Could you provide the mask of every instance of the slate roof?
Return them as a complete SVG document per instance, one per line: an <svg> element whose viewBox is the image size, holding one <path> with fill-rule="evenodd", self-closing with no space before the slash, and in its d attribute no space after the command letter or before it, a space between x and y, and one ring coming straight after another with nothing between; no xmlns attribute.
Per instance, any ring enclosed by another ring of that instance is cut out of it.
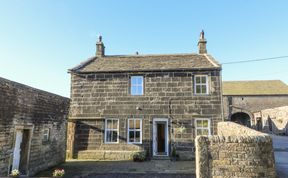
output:
<svg viewBox="0 0 288 178"><path fill-rule="evenodd" d="M223 84L223 95L288 95L288 86L283 82L279 80L261 80L257 81L224 81Z"/></svg>
<svg viewBox="0 0 288 178"><path fill-rule="evenodd" d="M154 71L177 70L202 69L221 69L221 65L211 56L207 54L174 54L170 55L119 55L99 57L93 57L84 62L68 71L73 72L82 73L101 72L113 72L136 71Z"/></svg>

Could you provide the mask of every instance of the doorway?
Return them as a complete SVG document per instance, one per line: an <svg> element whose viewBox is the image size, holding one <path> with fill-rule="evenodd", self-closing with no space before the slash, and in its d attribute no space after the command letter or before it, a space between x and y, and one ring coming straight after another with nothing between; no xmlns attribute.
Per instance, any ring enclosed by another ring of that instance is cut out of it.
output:
<svg viewBox="0 0 288 178"><path fill-rule="evenodd" d="M239 113L234 113L231 117L231 121L232 121L245 126L247 127L251 127L250 117L247 113L241 112L237 112Z"/></svg>
<svg viewBox="0 0 288 178"><path fill-rule="evenodd" d="M17 169L18 169L22 176L23 175L27 175L29 174L28 170L30 149L31 137L32 129L24 129L23 127L19 129L18 127L16 130L16 134L14 147L13 156L12 166L12 170Z"/></svg>
<svg viewBox="0 0 288 178"><path fill-rule="evenodd" d="M168 119L154 119L153 122L153 156L168 156L169 151L168 144L169 139L168 136Z"/></svg>

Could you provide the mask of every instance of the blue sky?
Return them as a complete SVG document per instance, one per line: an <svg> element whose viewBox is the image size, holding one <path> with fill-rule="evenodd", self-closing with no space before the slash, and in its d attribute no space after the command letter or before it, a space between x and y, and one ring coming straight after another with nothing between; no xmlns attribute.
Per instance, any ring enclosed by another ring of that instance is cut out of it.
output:
<svg viewBox="0 0 288 178"><path fill-rule="evenodd" d="M207 41L208 53L212 54L220 63L236 61L288 55L288 1L283 0L267 1L269 0L237 1L220 0L216 1L194 1L150 0L140 1L130 0L100 1L53 0L47 1L29 0L25 1L3 0L0 3L0 76L15 81L64 96L70 96L70 76L66 71L95 54L95 45L98 34L102 34L106 49L106 54L134 54L137 50L141 54L178 53L197 53L197 43L200 31L204 28ZM230 65L223 65L223 80L257 80L280 79L288 84L288 58L276 60Z"/></svg>

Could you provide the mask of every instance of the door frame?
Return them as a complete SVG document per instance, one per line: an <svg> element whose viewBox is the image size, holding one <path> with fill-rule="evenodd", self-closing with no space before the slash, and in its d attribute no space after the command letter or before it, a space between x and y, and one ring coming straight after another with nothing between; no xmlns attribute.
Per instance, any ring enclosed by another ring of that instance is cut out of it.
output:
<svg viewBox="0 0 288 178"><path fill-rule="evenodd" d="M29 167L30 153L32 137L33 137L34 125L30 124L28 125L15 125L14 134L13 148L12 157L12 163L11 161L12 166L12 170L9 171L12 171L14 167L15 168L19 169L21 156L20 154L21 150L20 149L19 156L19 161L18 165L14 165L14 154L16 143L17 132L21 132L22 134L21 143L23 139L23 131L25 130L29 130L28 147L27 156L27 160L26 164L27 166L26 175L29 176ZM20 142L20 146L21 148L21 144Z"/></svg>
<svg viewBox="0 0 288 178"><path fill-rule="evenodd" d="M168 118L154 118L153 121L153 156L169 156L169 138L168 125L169 121L168 123ZM158 155L157 152L157 144L158 146L157 141L157 122L165 122L165 142L166 140L165 146L165 150L166 154L164 155Z"/></svg>

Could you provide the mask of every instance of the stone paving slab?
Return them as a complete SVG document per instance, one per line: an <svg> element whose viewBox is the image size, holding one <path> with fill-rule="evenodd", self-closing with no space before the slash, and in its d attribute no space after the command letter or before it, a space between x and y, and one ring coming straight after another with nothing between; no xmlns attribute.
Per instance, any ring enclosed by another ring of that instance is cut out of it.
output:
<svg viewBox="0 0 288 178"><path fill-rule="evenodd" d="M112 178L110 177L117 178L136 178L134 177L141 178L195 178L197 177L193 174L169 174L161 173L163 174L155 173L120 173L108 173L106 174L91 174L86 177L82 177L85 178Z"/></svg>
<svg viewBox="0 0 288 178"><path fill-rule="evenodd" d="M41 172L36 176L48 177L52 175L52 173L55 168L59 168L64 169L66 173L64 177L72 177L76 178L83 177L92 177L90 176L102 177L108 175L112 176L113 175L138 177L145 177L147 173L147 175L158 177L162 177L162 175L170 175L175 177L177 175L184 177L189 175L189 177L195 175L195 161L179 161L173 162L169 160L154 160L142 162L124 161L89 161L69 160L69 161L48 170Z"/></svg>

